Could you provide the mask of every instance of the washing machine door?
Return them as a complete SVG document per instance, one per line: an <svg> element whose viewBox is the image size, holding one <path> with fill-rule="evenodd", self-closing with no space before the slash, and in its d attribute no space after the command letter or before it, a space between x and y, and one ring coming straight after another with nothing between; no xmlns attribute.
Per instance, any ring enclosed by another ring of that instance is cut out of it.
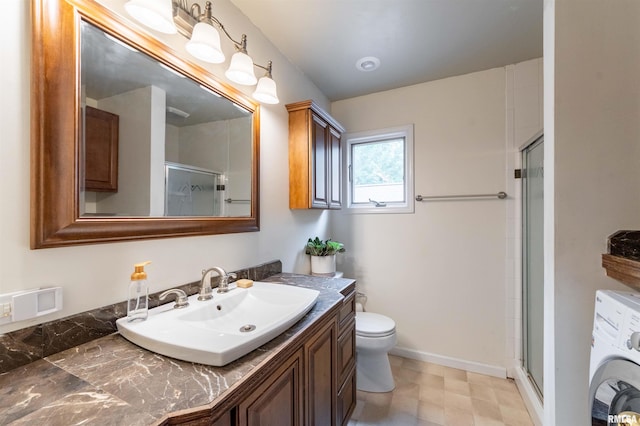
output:
<svg viewBox="0 0 640 426"><path fill-rule="evenodd" d="M640 366L630 361L622 359L616 359L607 362L597 369L591 381L589 396L592 426L640 426Z"/></svg>

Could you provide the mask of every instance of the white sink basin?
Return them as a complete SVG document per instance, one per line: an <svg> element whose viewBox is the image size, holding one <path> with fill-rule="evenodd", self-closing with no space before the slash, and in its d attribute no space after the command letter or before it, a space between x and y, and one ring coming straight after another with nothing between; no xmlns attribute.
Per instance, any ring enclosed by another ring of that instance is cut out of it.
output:
<svg viewBox="0 0 640 426"><path fill-rule="evenodd" d="M274 283L256 282L248 289L236 288L225 294L214 293L214 299L206 301L197 301L197 295L189 296L189 307L173 310L173 302L151 309L147 321L130 322L124 317L116 321L119 333L133 343L156 353L187 361L216 366L222 366L246 354L279 335L299 320L313 307L319 294L316 290Z"/></svg>

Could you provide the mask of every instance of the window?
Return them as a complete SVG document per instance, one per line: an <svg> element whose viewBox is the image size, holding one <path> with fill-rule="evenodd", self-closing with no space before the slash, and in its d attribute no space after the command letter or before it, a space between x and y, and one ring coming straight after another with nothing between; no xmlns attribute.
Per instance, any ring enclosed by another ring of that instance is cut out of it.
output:
<svg viewBox="0 0 640 426"><path fill-rule="evenodd" d="M345 136L346 144L346 156L345 173L347 177L345 194L347 195L346 211L353 213L413 213L414 209L413 190L413 124L401 127L349 134Z"/></svg>

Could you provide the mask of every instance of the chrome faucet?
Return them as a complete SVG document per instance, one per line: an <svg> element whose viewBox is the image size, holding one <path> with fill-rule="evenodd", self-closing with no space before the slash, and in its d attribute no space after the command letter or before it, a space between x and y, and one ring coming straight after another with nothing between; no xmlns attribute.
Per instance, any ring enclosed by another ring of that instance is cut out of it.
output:
<svg viewBox="0 0 640 426"><path fill-rule="evenodd" d="M202 271L201 288L198 298L200 301L212 299L213 295L212 294L211 281L206 278L210 272L217 272L220 277L220 282L218 288L218 293L226 293L229 289L229 278L235 278L237 277L235 273L226 273L223 268L217 267L213 267Z"/></svg>

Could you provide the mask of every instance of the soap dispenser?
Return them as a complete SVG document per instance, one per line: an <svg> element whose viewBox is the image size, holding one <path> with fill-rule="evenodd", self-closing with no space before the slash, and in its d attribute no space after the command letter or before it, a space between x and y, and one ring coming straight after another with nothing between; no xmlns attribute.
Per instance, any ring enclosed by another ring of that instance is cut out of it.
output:
<svg viewBox="0 0 640 426"><path fill-rule="evenodd" d="M134 265L134 271L131 276L131 281L129 287L127 313L128 321L146 320L148 315L148 293L147 275L143 268L152 262L149 261L148 261Z"/></svg>

